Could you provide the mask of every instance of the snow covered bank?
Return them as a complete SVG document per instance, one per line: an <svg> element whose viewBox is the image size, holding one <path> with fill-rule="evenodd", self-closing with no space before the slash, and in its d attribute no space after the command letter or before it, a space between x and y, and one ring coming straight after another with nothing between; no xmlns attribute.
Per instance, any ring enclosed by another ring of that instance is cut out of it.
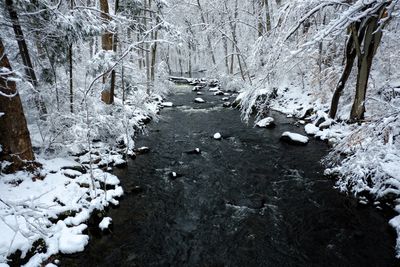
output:
<svg viewBox="0 0 400 267"><path fill-rule="evenodd" d="M144 125L153 118L157 118L157 114L162 106L162 96L153 96L146 101L138 103L134 98L123 103L116 97L112 110L99 101L91 99L93 105L97 109L88 110L86 120L80 113L58 118L48 118L48 122L55 122L41 128L39 124L29 124L33 145L37 153L36 160L43 166L32 173L27 171L10 174L0 173L0 266L6 266L11 258L15 259L20 257L27 266L39 266L53 255L60 253L74 253L83 251L89 240L86 230L88 221L94 212L104 215L106 207L119 204L118 198L124 194L118 177L107 172L114 167L126 167L128 157L135 158L137 153L142 153L142 149L135 149L134 136L144 130ZM106 220L98 226L103 229L109 226L111 220ZM0 172L8 163L0 162Z"/></svg>
<svg viewBox="0 0 400 267"><path fill-rule="evenodd" d="M0 263L7 267L7 257L19 250L22 258L30 256L25 266L38 266L52 255L59 253L73 253L83 251L89 240L89 236L84 232L87 227L85 223L94 211L102 211L111 204L118 205L118 198L123 195L123 191L116 176L98 169L86 170L74 160L65 158L58 158L50 160L38 159L43 164L43 168L34 173L20 172L13 174L2 174L0 181ZM44 249L34 252L34 245L41 242Z"/></svg>

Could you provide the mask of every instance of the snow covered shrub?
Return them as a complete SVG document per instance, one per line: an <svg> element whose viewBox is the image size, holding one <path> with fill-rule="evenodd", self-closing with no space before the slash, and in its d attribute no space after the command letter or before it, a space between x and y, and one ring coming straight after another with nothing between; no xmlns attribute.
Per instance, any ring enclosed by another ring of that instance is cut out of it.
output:
<svg viewBox="0 0 400 267"><path fill-rule="evenodd" d="M162 61L157 65L156 72L156 78L154 84L154 89L153 94L164 96L172 91L174 87L174 83L168 80L169 76L168 67L166 63L167 62Z"/></svg>
<svg viewBox="0 0 400 267"><path fill-rule="evenodd" d="M397 113L388 117L374 121L365 123L360 126L349 135L338 142L330 153L323 162L331 169L327 169L327 174L338 174L337 187L344 192L350 192L357 196L365 196L379 200L395 200L400 194L400 120Z"/></svg>

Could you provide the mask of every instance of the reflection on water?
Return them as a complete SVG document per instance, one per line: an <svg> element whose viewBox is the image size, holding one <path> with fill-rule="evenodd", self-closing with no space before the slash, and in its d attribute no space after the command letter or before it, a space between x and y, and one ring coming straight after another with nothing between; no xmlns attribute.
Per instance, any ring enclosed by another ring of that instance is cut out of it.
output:
<svg viewBox="0 0 400 267"><path fill-rule="evenodd" d="M333 189L333 182L322 176L323 169L318 162L328 149L323 143L312 140L307 146L301 147L287 145L279 142L280 133L289 130L301 133L301 129L294 126L283 115L273 114L278 124L273 130L260 129L241 123L238 110L220 108L223 102L220 97L216 97L206 91L202 97L208 102L204 104L194 104L193 99L198 96L188 87L183 86L178 89L181 93L171 99L177 107L164 109L162 122L150 126L150 134L139 138L137 146L151 146L151 153L140 156L129 164L129 168L117 172L127 193L118 208L109 211L115 225L112 234L93 238L84 253L64 257L61 261L63 266L399 266L394 257L395 234L387 224L389 216L371 207L360 206L353 200L341 195ZM220 142L211 138L215 132L220 132L224 138ZM198 155L185 153L199 147L203 153ZM183 175L175 180L169 179L171 171ZM140 186L143 190L131 191L135 186Z"/></svg>

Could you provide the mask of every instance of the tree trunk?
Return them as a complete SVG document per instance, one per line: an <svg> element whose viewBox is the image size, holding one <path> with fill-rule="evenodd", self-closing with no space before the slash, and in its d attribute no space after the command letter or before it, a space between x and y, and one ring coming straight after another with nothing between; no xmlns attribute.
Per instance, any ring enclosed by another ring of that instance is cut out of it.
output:
<svg viewBox="0 0 400 267"><path fill-rule="evenodd" d="M332 98L330 110L329 114L330 118L334 119L337 113L339 101L346 84L351 73L357 53L356 54L355 44L354 40L355 36L354 34L350 34L346 47L345 54L346 64L345 62L345 67L339 80ZM354 31L358 32L360 25L358 22L355 26L350 26L350 32Z"/></svg>
<svg viewBox="0 0 400 267"><path fill-rule="evenodd" d="M113 80L112 73L111 74L111 80L109 84L107 80L107 75L109 75L109 73L105 73L103 76L103 84L104 88L101 95L102 101L107 104L112 104L114 101L114 92L112 91L115 86L113 83L115 83L115 77ZM102 48L103 50L112 51L113 49L113 35L111 32L107 31L102 35ZM111 20L111 18L109 15L109 9L108 0L100 0L100 8L102 12L101 15L102 19L107 22Z"/></svg>
<svg viewBox="0 0 400 267"><path fill-rule="evenodd" d="M207 46L208 44L209 51L211 55L212 62L215 67L216 63L216 59L214 53L214 52L211 41L209 34L207 33L206 37L207 41ZM200 14L201 20L204 26L203 27L204 31L206 28L207 23L204 14L204 12L200 3L200 0L197 0L197 5L200 12Z"/></svg>
<svg viewBox="0 0 400 267"><path fill-rule="evenodd" d="M264 5L266 16L266 31L267 33L271 31L272 28L271 23L271 12L269 6L269 2L268 0L264 0Z"/></svg>
<svg viewBox="0 0 400 267"><path fill-rule="evenodd" d="M7 167L7 172L13 172L25 166L27 161L31 161L35 160L32 148L30 136L25 118L21 101L17 90L15 81L11 79L13 75L11 73L7 73L12 71L10 64L4 49L3 43L0 38L0 67L3 71L3 73L0 72L0 143L1 147L0 152L0 160L4 160L12 162L11 166Z"/></svg>
<svg viewBox="0 0 400 267"><path fill-rule="evenodd" d="M188 69L189 77L192 77L192 49L191 40L189 40L188 43Z"/></svg>
<svg viewBox="0 0 400 267"><path fill-rule="evenodd" d="M12 0L5 0L5 4L10 17L15 35L18 45L20 53L25 69L26 74L29 82L37 89L38 83L37 79L31 60L26 42L24 36L19 20L16 10L14 8ZM41 119L46 113L47 115L47 110L45 104L38 93L35 93L34 99L36 107L38 108Z"/></svg>
<svg viewBox="0 0 400 267"><path fill-rule="evenodd" d="M380 28L378 31L379 25L379 21L382 17L386 7L384 5L379 11L378 16L373 16L368 19L366 23L365 35L363 39L364 40L362 50L361 52L361 42L357 48L359 52L358 55L358 70L356 88L356 92L350 116L350 121L359 121L364 119L366 95L370 73L374 56L380 44L382 37L382 31Z"/></svg>
<svg viewBox="0 0 400 267"><path fill-rule="evenodd" d="M151 91L151 86L150 61L150 48L148 43L146 43L145 48L146 48L145 55L146 75L146 80L147 94L150 95ZM151 2L150 1L152 0L144 0L144 8L145 10L150 9ZM144 13L144 26L146 32L148 27L147 23L146 14L146 10ZM151 17L151 13L149 12L148 11L149 18Z"/></svg>
<svg viewBox="0 0 400 267"><path fill-rule="evenodd" d="M223 44L225 56L224 59L225 57L225 64L227 72L228 75L229 73L229 60L228 49L228 45L227 38L225 34L224 33L222 37L223 39Z"/></svg>
<svg viewBox="0 0 400 267"><path fill-rule="evenodd" d="M69 94L70 108L70 112L73 113L74 111L74 104L73 85L73 46L74 45L70 44L68 49L69 67Z"/></svg>
<svg viewBox="0 0 400 267"><path fill-rule="evenodd" d="M262 17L263 12L262 12L264 7L265 1L263 0L258 0L257 13L256 12L257 16L257 21L258 33L258 37L259 37L263 36L264 30L263 19L263 15Z"/></svg>
<svg viewBox="0 0 400 267"><path fill-rule="evenodd" d="M155 68L156 62L157 48L158 30L155 30L154 35L154 41L151 47L151 80L154 84L155 76ZM160 23L159 22L159 19L157 14L156 16L157 16L156 20L156 24Z"/></svg>

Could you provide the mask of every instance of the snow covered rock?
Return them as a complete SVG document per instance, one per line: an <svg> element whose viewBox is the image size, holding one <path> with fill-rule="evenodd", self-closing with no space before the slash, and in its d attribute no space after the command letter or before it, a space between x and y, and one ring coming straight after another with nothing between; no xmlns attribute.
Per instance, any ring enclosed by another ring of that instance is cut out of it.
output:
<svg viewBox="0 0 400 267"><path fill-rule="evenodd" d="M187 154L201 154L201 150L198 148L196 148L193 150L185 152Z"/></svg>
<svg viewBox="0 0 400 267"><path fill-rule="evenodd" d="M213 136L214 139L217 140L221 140L222 139L222 135L219 133L215 133Z"/></svg>
<svg viewBox="0 0 400 267"><path fill-rule="evenodd" d="M145 154L150 152L150 148L148 147L142 146L144 147L142 147L135 149L135 152L140 155Z"/></svg>
<svg viewBox="0 0 400 267"><path fill-rule="evenodd" d="M227 107L225 108L231 107L231 103L229 102L224 102L223 105L223 107Z"/></svg>
<svg viewBox="0 0 400 267"><path fill-rule="evenodd" d="M320 130L319 127L318 127L313 124L310 123L304 126L306 127L304 128L306 133L309 135L313 135L317 134Z"/></svg>
<svg viewBox="0 0 400 267"><path fill-rule="evenodd" d="M203 95L203 93L202 92L198 92L195 94L199 95Z"/></svg>
<svg viewBox="0 0 400 267"><path fill-rule="evenodd" d="M194 102L197 103L205 103L206 101L204 99L200 98L195 98Z"/></svg>
<svg viewBox="0 0 400 267"><path fill-rule="evenodd" d="M219 92L220 90L220 88L218 87L213 87L208 90L211 92Z"/></svg>
<svg viewBox="0 0 400 267"><path fill-rule="evenodd" d="M225 94L221 91L218 91L214 92L215 97L216 96L220 96Z"/></svg>
<svg viewBox="0 0 400 267"><path fill-rule="evenodd" d="M265 118L261 120L256 123L256 126L262 128L266 128L273 127L275 125L274 120L272 117L268 117L266 118Z"/></svg>
<svg viewBox="0 0 400 267"><path fill-rule="evenodd" d="M289 132L284 132L281 137L281 140L290 144L299 145L304 145L308 143L309 139L309 138L300 134Z"/></svg>
<svg viewBox="0 0 400 267"><path fill-rule="evenodd" d="M66 254L70 254L78 252L82 252L89 241L89 236L82 234L82 232L88 227L84 224L74 227L67 227L63 221L59 221L56 226L61 229L59 235L58 246L60 252Z"/></svg>
<svg viewBox="0 0 400 267"><path fill-rule="evenodd" d="M99 224L99 228L103 231L107 230L111 224L112 222L112 218L108 217L104 217L100 223Z"/></svg>
<svg viewBox="0 0 400 267"><path fill-rule="evenodd" d="M173 171L174 172L170 172L169 174L169 178L172 180L174 180L180 177L182 177L182 174L179 174Z"/></svg>
<svg viewBox="0 0 400 267"><path fill-rule="evenodd" d="M173 107L173 103L171 102L164 102L160 104L164 107Z"/></svg>
<svg viewBox="0 0 400 267"><path fill-rule="evenodd" d="M228 97L224 97L223 96L222 101L229 101L230 98Z"/></svg>
<svg viewBox="0 0 400 267"><path fill-rule="evenodd" d="M232 104L232 106L236 108L240 107L241 103L244 98L245 94L245 92L241 92L236 98Z"/></svg>

